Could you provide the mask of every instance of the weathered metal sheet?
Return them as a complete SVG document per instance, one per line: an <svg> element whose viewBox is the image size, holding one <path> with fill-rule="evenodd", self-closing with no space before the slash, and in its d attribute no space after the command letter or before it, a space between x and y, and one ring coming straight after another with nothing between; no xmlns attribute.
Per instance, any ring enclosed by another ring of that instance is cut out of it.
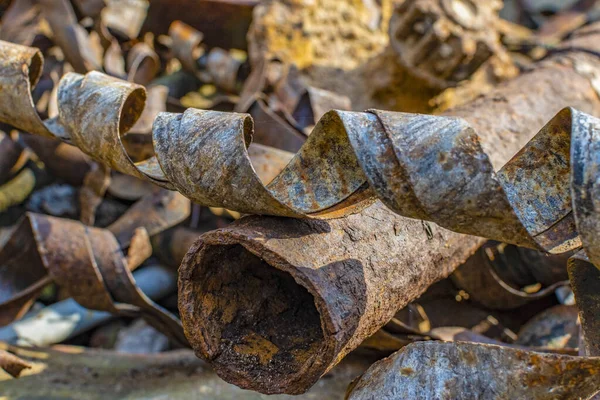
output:
<svg viewBox="0 0 600 400"><path fill-rule="evenodd" d="M208 360L221 377L242 387L268 393L302 393L346 355L388 322L398 310L420 295L433 283L447 276L482 243L482 239L450 232L435 225L397 216L378 202L360 214L326 221L255 216L241 219L228 227L205 234L191 247L179 269L179 309L188 339L198 355Z"/></svg>
<svg viewBox="0 0 600 400"><path fill-rule="evenodd" d="M484 400L501 399L587 399L600 390L600 357L588 358L531 352L499 346L461 342L451 343L429 342L420 342L408 346L391 357L375 363L366 373L351 386L347 400L402 399L429 400L438 399L471 399L475 398Z"/></svg>
<svg viewBox="0 0 600 400"><path fill-rule="evenodd" d="M39 0L35 3L40 7L42 14L52 30L53 40L61 49L64 54L66 59L73 67L76 72L83 73L92 70L101 70L101 64L100 56L96 54L88 33L82 26L78 24L77 18L71 2L64 0Z"/></svg>

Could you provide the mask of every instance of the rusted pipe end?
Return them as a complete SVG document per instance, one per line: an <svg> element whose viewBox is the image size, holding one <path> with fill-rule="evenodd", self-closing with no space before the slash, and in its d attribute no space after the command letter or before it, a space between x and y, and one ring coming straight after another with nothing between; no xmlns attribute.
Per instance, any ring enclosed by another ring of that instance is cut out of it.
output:
<svg viewBox="0 0 600 400"><path fill-rule="evenodd" d="M294 268L276 255L248 240L221 235L217 233L202 237L192 246L183 261L179 273L179 309L187 338L198 356L208 361L221 378L240 387L268 394L286 393L301 394L314 384L333 364L336 355L333 324L323 299L319 296L300 268Z"/></svg>

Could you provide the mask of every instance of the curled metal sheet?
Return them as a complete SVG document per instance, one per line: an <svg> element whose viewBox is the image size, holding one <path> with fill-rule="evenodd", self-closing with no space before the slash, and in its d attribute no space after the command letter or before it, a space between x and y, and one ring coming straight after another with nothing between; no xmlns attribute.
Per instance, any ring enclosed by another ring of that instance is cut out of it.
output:
<svg viewBox="0 0 600 400"><path fill-rule="evenodd" d="M253 166L247 150L252 134L252 120L248 115L189 109L182 114L159 113L153 125L154 157L134 164L120 139L133 125L144 109L145 92L142 87L92 72L84 76L71 73L62 78L58 91L59 118L42 123L35 111L29 92L41 66L41 54L29 48L2 42L2 95L0 99L0 120L42 135L50 134L75 144L85 153L114 169L178 191L201 205L226 208L246 213L301 217L332 217L354 212L371 203L375 194L393 211L404 216L431 221L451 230L556 253L584 246L593 262L600 260L600 246L595 246L593 240L600 228L595 211L594 180L597 175L598 119L572 109L564 109L553 119L510 161L497 174L482 148L476 133L464 119L380 111L358 112L330 111L319 120L308 140L285 168L267 186L262 183Z"/></svg>
<svg viewBox="0 0 600 400"><path fill-rule="evenodd" d="M588 358L533 352L491 345L468 343L419 342L407 346L393 356L375 363L370 369L351 386L347 399L354 400L387 398L400 399L508 399L587 399L600 390L600 357Z"/></svg>
<svg viewBox="0 0 600 400"><path fill-rule="evenodd" d="M0 252L0 285L3 289L0 301L0 324L4 325L23 315L45 286L52 281L64 288L68 295L86 308L133 316L142 316L151 324L180 343L187 343L178 319L154 303L139 290L130 272L152 253L148 237L179 222L189 214L189 202L177 193L164 190L146 197L137 203L118 220L106 229L90 227L76 221L30 213L18 224L7 243ZM122 252L128 247L127 256Z"/></svg>
<svg viewBox="0 0 600 400"><path fill-rule="evenodd" d="M482 244L482 239L458 234L424 222L397 216L379 202L361 213L328 221L255 216L245 217L222 229L206 233L190 248L179 269L179 310L188 339L198 355L207 360L222 378L244 388L271 394L277 393L302 394L346 355L388 322L397 312L424 292L431 284L447 276Z"/></svg>

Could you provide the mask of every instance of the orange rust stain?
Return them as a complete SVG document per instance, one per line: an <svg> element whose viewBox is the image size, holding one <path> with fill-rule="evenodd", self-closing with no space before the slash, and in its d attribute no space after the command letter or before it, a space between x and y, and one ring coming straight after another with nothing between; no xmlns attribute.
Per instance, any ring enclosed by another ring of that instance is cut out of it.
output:
<svg viewBox="0 0 600 400"><path fill-rule="evenodd" d="M258 357L259 361L262 365L266 365L273 357L273 356L279 352L279 348L270 341L254 332L252 332L243 338L243 343L234 345L234 350L239 354Z"/></svg>

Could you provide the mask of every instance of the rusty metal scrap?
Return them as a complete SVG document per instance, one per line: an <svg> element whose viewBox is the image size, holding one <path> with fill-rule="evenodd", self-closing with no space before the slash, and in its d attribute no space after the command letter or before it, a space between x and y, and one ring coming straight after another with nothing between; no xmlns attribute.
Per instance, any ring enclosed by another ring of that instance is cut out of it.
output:
<svg viewBox="0 0 600 400"><path fill-rule="evenodd" d="M506 399L526 398L539 400L589 398L600 390L600 358L585 358L532 352L490 345L458 342L454 343L425 342L412 344L391 357L375 363L366 373L351 386L347 399L352 400L361 400L385 398L404 399Z"/></svg>
<svg viewBox="0 0 600 400"><path fill-rule="evenodd" d="M35 175L32 170L28 168L24 168L11 180L0 186L0 212L6 211L9 207L20 204L30 195L34 188L36 183Z"/></svg>
<svg viewBox="0 0 600 400"><path fill-rule="evenodd" d="M466 121L454 118L376 111L366 113L331 111L319 120L309 139L284 170L265 187L252 167L246 148L251 136L252 122L246 115L196 110L188 110L182 115L160 113L155 121L153 133L155 156L141 162L133 163L119 140L138 119L144 107L145 93L142 87L127 83L93 72L86 75L68 74L61 80L58 91L59 117L44 124L37 115L28 93L41 64L41 55L34 50L10 44L3 44L11 79L5 76L3 95L0 119L36 134L54 136L73 143L90 156L112 168L152 182L169 189L176 189L199 204L223 207L246 213L292 216L327 217L344 214L361 209L371 201L366 184L391 209L405 216L433 221L452 230L553 252L562 252L578 246L579 242L573 216L570 212L568 148L565 143L571 139L583 158L591 151L582 135L597 122L593 117L571 109L563 110L512 160L496 174L490 161L479 144L478 136ZM554 175L563 177L545 186L546 196L554 196L551 201L534 206L524 206L529 185L540 184L545 177ZM534 163L536 153L556 151L542 166ZM584 161L573 158L573 169L590 168ZM208 132L218 128L219 135L199 137L198 129ZM582 219L585 206L576 200L578 219ZM223 181L223 173L231 177L231 182L214 185ZM188 143L199 143L184 152L180 151ZM587 182L579 182L573 190L577 190ZM195 164L194 173L188 167L191 161ZM584 237L586 248L593 244ZM102 107L103 113L96 112L96 107Z"/></svg>
<svg viewBox="0 0 600 400"><path fill-rule="evenodd" d="M537 315L520 328L518 334L518 338L515 343L523 346L540 347L547 347L557 349L563 349L567 348L576 349L579 347L578 343L580 327L577 321L578 314L575 306L560 305L551 307Z"/></svg>
<svg viewBox="0 0 600 400"><path fill-rule="evenodd" d="M163 190L143 198L107 229L88 227L76 221L30 213L18 224L7 243L1 250L0 259L4 260L0 274L4 290L0 307L1 323L4 325L23 315L46 284L53 281L66 290L70 296L84 307L124 315L139 315L180 343L186 343L179 320L146 297L136 286L131 271L141 264L152 252L149 237L179 222L189 214L189 202L179 194ZM22 270L23 265L28 269L26 274ZM128 247L127 256L122 252Z"/></svg>
<svg viewBox="0 0 600 400"><path fill-rule="evenodd" d="M25 361L13 354L5 350L0 349L0 369L4 370L13 377L17 379L23 370L32 368L31 364Z"/></svg>
<svg viewBox="0 0 600 400"><path fill-rule="evenodd" d="M565 268L566 263L572 252L556 255L547 256L532 250L504 244L488 244L479 250L453 273L451 278L456 285L467 292L472 299L490 309L512 309L553 294L558 287L565 286L569 284Z"/></svg>
<svg viewBox="0 0 600 400"><path fill-rule="evenodd" d="M247 47L246 34L252 19L253 10L260 0L204 0L200 1L190 0L154 0L149 3L148 14L143 26L142 30L151 32L155 34L166 34L172 21L179 20L196 29L202 29L205 42L212 47L244 49Z"/></svg>
<svg viewBox="0 0 600 400"><path fill-rule="evenodd" d="M174 21L169 28L169 37L172 39L171 48L174 53L176 58L179 59L184 69L194 74L202 81L207 83L212 82L218 87L233 93L239 92L244 76L242 72L244 67L247 67L242 60L233 56L230 52L219 48L206 49L202 44L204 36L201 32L180 21Z"/></svg>
<svg viewBox="0 0 600 400"><path fill-rule="evenodd" d="M287 63L295 63L311 85L349 97L355 108L360 110L373 108L411 112L431 113L458 104L463 104L490 90L500 82L516 76L519 71L498 41L499 31L495 23L498 18L490 2L477 2L471 7L478 11L477 17L470 18L470 3L461 0L445 1L445 7L440 7L440 0L373 1L321 0L306 2L290 2L274 0L262 2L256 9L252 26L248 35L250 60L253 67L259 65L262 60L276 57ZM426 3L432 21L439 21L435 28L413 15L403 12L403 7L410 7L409 3ZM464 28L453 20L454 8L467 15L467 19L486 19L485 31ZM457 63L469 66L474 54L480 55L486 52L477 50L476 43L485 49L484 41L493 47L492 55L479 69L457 68ZM460 90L445 91L442 97L438 98L444 87L456 85L458 81L420 78L424 75L431 77L437 67L436 75L447 78L455 72L457 77L469 78L468 82L462 81ZM406 61L413 62L409 55L418 47L425 56L422 65L407 67ZM456 51L453 58L435 61L438 50L447 57L453 46ZM404 47L400 54L396 47ZM395 29L401 26L404 33ZM478 42L474 38L484 39Z"/></svg>
<svg viewBox="0 0 600 400"><path fill-rule="evenodd" d="M23 141L36 155L44 164L45 168L55 176L59 177L68 183L75 186L81 186L93 163L93 161L76 147L59 141L37 135L25 134L21 136Z"/></svg>
<svg viewBox="0 0 600 400"><path fill-rule="evenodd" d="M50 392L56 397L58 392L63 400L92 400L115 399L127 397L140 399L162 397L170 399L208 398L214 400L246 399L258 396L221 381L207 364L199 360L189 349L170 351L158 354L128 354L107 350L83 348L79 346L64 345L32 349L31 347L0 344L0 348L6 349L32 365L32 369L24 371L22 375L25 379L13 379L0 371L0 383L3 395L10 398L48 398ZM342 398L349 381L366 370L373 359L356 356L348 359L329 375L329 377L307 395L307 399L330 400L338 400ZM272 396L271 400L289 400L289 396Z"/></svg>
<svg viewBox="0 0 600 400"><path fill-rule="evenodd" d="M242 114L187 109L183 114L158 113L152 128L154 155L134 162L121 141L143 113L146 93L142 87L95 72L65 75L58 85L58 117L43 121L36 112L30 93L42 67L41 53L25 47L0 42L0 120L34 134L58 138L77 147L102 164L169 189L176 189L199 204L227 208L242 212L314 219L246 218L228 228L205 235L190 249L181 267L179 303L186 335L199 355L209 360L222 377L244 387L270 393L301 393L435 281L447 276L482 244L483 239L446 230L482 236L552 252L560 252L583 247L594 263L600 266L600 251L592 240L598 233L593 192L597 172L598 120L565 104L599 115L600 105L592 73L600 62L593 56L575 53L549 59L532 71L484 98L439 117L372 110L368 112L330 111L320 118L305 144L280 172L266 167L268 159L288 159L263 145L261 157L252 156L252 119ZM93 307L124 311L117 305L134 304L155 324L184 340L175 320L145 303L126 273L148 254L147 241L151 228L144 219L145 230L132 235L141 218L120 222L107 231L30 213L4 251L15 251L18 236L40 251L28 254L37 270L33 284L12 291L10 319L21 314L50 276L67 287L73 297ZM83 277L95 276L84 293L75 286L78 276L67 274L51 256L67 265L77 263L90 269ZM76 233L72 251L64 251L58 233ZM115 281L129 285L128 293L120 293ZM530 142L534 129L551 120ZM135 209L147 219L148 206ZM39 226L53 226L53 236ZM346 217L327 222L317 218ZM120 260L101 258L109 253ZM128 259L121 251L129 245ZM556 88L557 79L567 83ZM378 198L385 202L370 206Z"/></svg>
<svg viewBox="0 0 600 400"><path fill-rule="evenodd" d="M598 292L598 288L600 284L600 271L591 264L589 258L581 251L570 260L568 269L573 291L575 295L575 299L579 310L579 316L581 323L583 341L580 344L580 350L581 354L592 356L600 356L600 300Z"/></svg>
<svg viewBox="0 0 600 400"><path fill-rule="evenodd" d="M449 232L430 223L397 216L378 204L356 215L333 221L310 221L252 217L244 218L227 228L204 235L190 250L180 269L180 310L188 338L198 354L208 360L223 378L238 385L267 393L302 393L350 351L393 317L397 310L416 298L430 285L450 273L483 243L482 239ZM590 69L599 68L600 62L593 57L573 53L567 58L554 58L483 97L445 114L466 119L474 129L468 129L462 120L400 114L378 114L403 119L403 124L387 124L405 132L420 126L433 128L413 137L430 140L423 151L411 153L407 145L397 146L405 160L414 153L416 167L435 170L430 174L411 181L419 191L437 190L439 216L446 215L454 229L467 227L456 222L468 223L455 210L461 200L441 190L449 184L443 164L451 171L458 171L454 151L439 158L428 146L453 146L447 136L437 136L433 127L441 127L446 135L461 132L450 128L462 126L464 135L455 138L475 151L479 144L468 139L475 130L492 165L476 163L472 172L488 174L506 164L532 137L531 127L542 127L566 103L600 116L600 101L589 76L576 71L575 66L587 65ZM581 115L566 109L525 150L530 150L544 138L552 137L551 127L564 134L566 150L570 147L571 115ZM279 307L271 307L255 296L259 288L276 288L281 281L277 295ZM473 199L472 211L482 216L498 209L496 204L478 203ZM555 192L570 195L568 161L564 166L566 186ZM568 221L571 201L565 198L564 214L556 216L556 220ZM504 233L511 242L515 238L504 223L496 233ZM298 303L303 303L302 311L311 313L292 319ZM562 240L576 239L576 231L564 230ZM549 183L540 184L540 189L550 189L560 181L551 178ZM493 223L491 219L478 220L476 230ZM396 210L409 205L405 199L391 204ZM465 189L485 190L485 185L477 183ZM477 158L478 150L470 154L480 162L488 163L487 157ZM536 169L523 165L522 171L535 174ZM506 210L498 219L506 218L514 211ZM594 47L591 34L584 45ZM497 180L489 179L491 183L502 193ZM372 162L374 170L387 164ZM521 224L516 232L526 233ZM405 185L406 193L411 193L411 186ZM470 208L465 197L464 211ZM373 145L372 150L385 148ZM539 156L530 161L542 161ZM458 193L469 193L461 188Z"/></svg>
<svg viewBox="0 0 600 400"><path fill-rule="evenodd" d="M188 339L198 355L208 360L221 377L242 387L268 393L302 393L345 356L390 319L397 310L417 297L434 282L447 276L481 244L481 239L460 235L420 221L399 217L379 203L358 214L328 221L257 217L244 218L226 228L205 234L189 251L179 270L179 309Z"/></svg>
<svg viewBox="0 0 600 400"><path fill-rule="evenodd" d="M398 61L415 75L425 79L431 86L443 88L454 86L473 75L478 69L492 57L503 59L506 64L510 64L508 53L501 44L499 34L494 28L499 18L498 14L503 2L494 0L483 2L468 0L444 0L440 1L422 0L406 0L397 6L390 21L390 42L398 57Z"/></svg>

